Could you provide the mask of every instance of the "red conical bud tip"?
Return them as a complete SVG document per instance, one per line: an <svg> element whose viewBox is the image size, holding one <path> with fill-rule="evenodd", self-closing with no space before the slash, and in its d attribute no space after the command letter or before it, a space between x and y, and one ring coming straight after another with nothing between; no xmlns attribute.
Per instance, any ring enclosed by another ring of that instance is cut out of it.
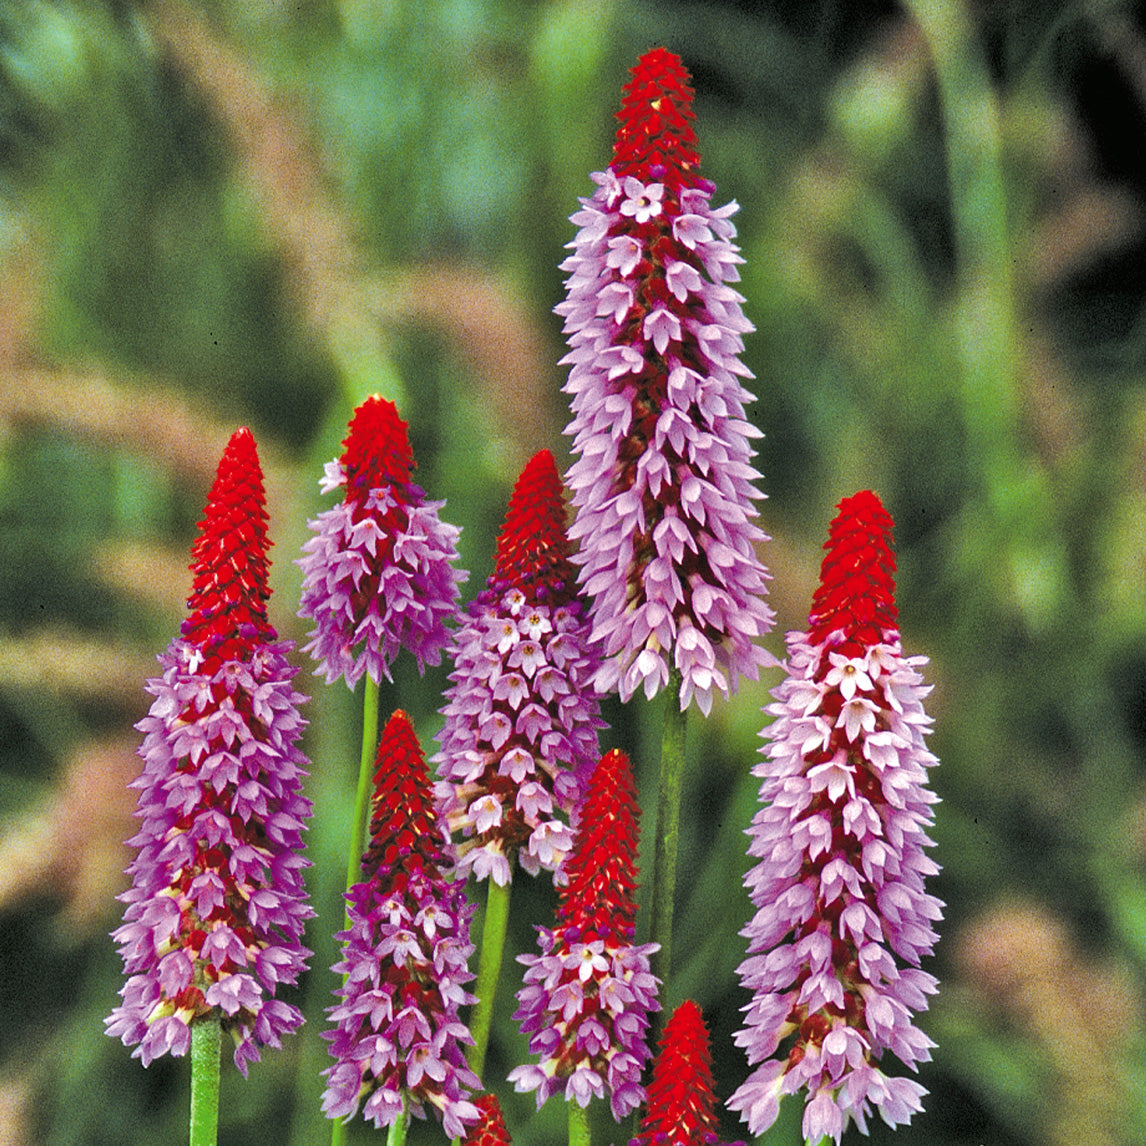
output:
<svg viewBox="0 0 1146 1146"><path fill-rule="evenodd" d="M347 479L347 499L363 503L372 489L390 485L402 491L410 479L415 463L408 435L408 424L400 419L396 405L373 394L356 408L349 424L348 435L343 442L345 448L340 460Z"/></svg>
<svg viewBox="0 0 1146 1146"><path fill-rule="evenodd" d="M589 941L588 931L618 943L631 943L635 935L637 856L639 836L639 813L636 788L627 756L619 750L611 750L600 759L592 774L578 815L576 841L564 868L569 882L562 890L557 925L579 927L583 941Z"/></svg>
<svg viewBox="0 0 1146 1146"><path fill-rule="evenodd" d="M661 182L672 188L697 186L699 182L697 140L690 123L694 116L691 106L693 94L689 75L679 56L663 48L656 48L643 55L631 72L632 79L625 85L611 167L618 177L633 176L644 183Z"/></svg>
<svg viewBox="0 0 1146 1146"><path fill-rule="evenodd" d="M893 520L876 494L869 489L839 502L837 515L830 526L819 586L814 595L809 621L811 644L820 644L833 631L842 630L844 634L843 652L856 656L865 648L884 641L886 630L898 631L894 576L896 565L893 549Z"/></svg>
<svg viewBox="0 0 1146 1146"><path fill-rule="evenodd" d="M685 1000L675 1011L664 1028L647 1095L647 1114L641 1123L641 1132L633 1142L633 1146L692 1146L712 1139L717 1131L709 1039L700 1008L690 1000Z"/></svg>
<svg viewBox="0 0 1146 1146"><path fill-rule="evenodd" d="M253 648L277 636L267 620L269 548L263 479L254 438L245 426L233 434L221 458L191 553L192 591L187 602L191 615L182 624L183 637L197 646L212 662L248 658Z"/></svg>
<svg viewBox="0 0 1146 1146"><path fill-rule="evenodd" d="M496 550L495 580L507 587L519 587L531 600L543 596L549 603L558 604L572 597L575 591L575 574L569 557L570 545L566 531L566 514L562 483L551 451L543 449L535 454L524 468L514 488Z"/></svg>
<svg viewBox="0 0 1146 1146"><path fill-rule="evenodd" d="M492 1094L486 1094L474 1099L474 1104L481 1113L481 1118L471 1129L463 1141L463 1146L510 1146L511 1139L507 1130L497 1097Z"/></svg>
<svg viewBox="0 0 1146 1146"><path fill-rule="evenodd" d="M380 869L394 875L400 867L410 872L418 867L434 878L443 859L444 837L436 811L424 753L411 723L404 711L396 709L383 731L376 756L370 837L371 841L362 861L363 869L372 874Z"/></svg>

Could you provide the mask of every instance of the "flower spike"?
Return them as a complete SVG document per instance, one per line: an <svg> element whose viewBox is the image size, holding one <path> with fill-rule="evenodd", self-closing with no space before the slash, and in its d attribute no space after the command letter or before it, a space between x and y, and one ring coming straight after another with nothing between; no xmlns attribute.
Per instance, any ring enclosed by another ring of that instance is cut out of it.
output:
<svg viewBox="0 0 1146 1146"><path fill-rule="evenodd" d="M912 1024L912 1012L924 1010L937 982L918 965L934 946L942 904L924 891L924 878L939 869L924 853L936 798L927 785L927 770L937 762L923 744L930 725L921 702L929 691L917 670L927 659L902 655L894 595L891 518L873 492L865 491L839 502L807 631L788 635L788 676L774 691L766 759L753 770L763 781L748 852L760 860L745 879L756 913L742 933L749 939L748 956L739 969L743 984L755 994L738 1040L755 1070L729 1101L758 1136L775 1120L780 1096L807 1089L802 1135L813 1142L829 1136L838 1144L849 1120L865 1133L873 1104L888 1125L907 1123L926 1090L913 1080L885 1075L878 1064L887 1050L911 1068L930 1058L931 1040ZM784 1058L771 1058L783 1043Z"/></svg>
<svg viewBox="0 0 1146 1146"><path fill-rule="evenodd" d="M638 1106L645 1096L640 1078L649 1053L645 1037L651 1012L660 1009L656 997L657 981L649 970L648 957L656 945L634 945L638 812L636 792L627 756L615 750L605 753L594 770L577 816L578 831L572 854L566 862L567 885L560 888L556 929L538 928L541 954L517 957L526 967L525 986L517 993L519 1007L514 1016L541 1062L517 1067L508 1076L518 1091L536 1091L538 1107L562 1088L566 1099L586 1108L591 1098L609 1092L612 1112L618 1122Z"/></svg>
<svg viewBox="0 0 1146 1146"><path fill-rule="evenodd" d="M629 1146L718 1146L716 1100L713 1088L708 1034L699 1006L686 999L674 1012L663 1030L659 1053L653 1064L652 1079L648 1090L647 1115L641 1120L641 1132L629 1142ZM745 1146L741 1141L730 1146Z"/></svg>
<svg viewBox="0 0 1146 1146"><path fill-rule="evenodd" d="M445 874L449 866L444 825L436 814L424 754L405 712L394 712L382 735L377 754L370 843L363 858L363 879L347 892L349 928L337 936L343 943L343 959L332 969L344 976L344 985L334 992L342 1001L327 1011L335 1028L322 1034L336 1063L323 1072L328 1079L322 1107L329 1118L351 1118L365 1098L363 1116L378 1128L394 1125L406 1107L422 1118L427 1104L437 1110L448 1137L461 1137L479 1117L479 1110L467 1095L481 1084L466 1064L462 1047L473 1041L458 1009L475 999L463 986L472 978L467 966L472 905L465 900L464 881Z"/></svg>
<svg viewBox="0 0 1146 1146"><path fill-rule="evenodd" d="M233 434L221 460L192 551L193 587L181 636L159 658L164 674L146 684L155 701L137 728L144 733L138 807L141 829L129 842L138 852L128 868L133 886L119 898L127 905L122 926L115 931L129 980L106 1026L148 1064L158 1055L187 1053L192 1023L217 1017L236 1041L235 1063L244 1074L262 1044L275 1047L304 1021L298 1008L274 998L280 983L294 984L310 953L301 943L304 921L311 916L303 884L302 832L311 806L300 790L307 761L295 745L305 724L297 709L305 698L290 687L295 671L286 661L291 642L279 642L267 618L268 572L265 496L254 438L244 427Z"/></svg>
<svg viewBox="0 0 1146 1146"><path fill-rule="evenodd" d="M578 594L566 531L563 489L552 454L542 449L527 463L513 491L487 587L471 605L450 652L454 662L440 742L438 796L453 832L459 833L459 870L504 885L511 881L514 857L533 875L542 867L557 873L573 842L569 821L585 780L598 758L599 698L592 682L600 663L599 649L590 641L586 606Z"/></svg>
<svg viewBox="0 0 1146 1146"><path fill-rule="evenodd" d="M376 683L391 678L390 667L402 646L414 653L419 669L438 664L449 635L444 623L456 616L460 585L468 574L456 569L458 529L439 520L438 511L445 503L427 501L423 490L410 479L415 464L406 429L395 405L374 394L354 411L341 458L326 464L322 492L345 488L344 500L308 524L316 536L305 543L299 564L304 574L299 614L316 622L304 651L311 652L328 684L342 676L352 689L364 672Z"/></svg>
<svg viewBox="0 0 1146 1146"><path fill-rule="evenodd" d="M741 674L756 680L759 667L775 662L755 641L772 626L773 614L764 601L768 576L755 550L767 538L756 522L752 439L761 435L746 419L743 404L753 398L738 379L752 376L740 360L743 335L753 329L741 311L742 296L727 284L738 279L733 205L712 209L713 184L699 176L688 74L675 54L659 48L642 56L625 91L612 166L593 177L599 188L572 218L581 228L562 267L569 272L566 300L555 309L564 317L570 351L562 361L572 367L565 389L572 397L573 464L568 475L577 516L569 535L580 543L580 580L593 601L594 631L608 658L598 678L603 692L617 688L623 701L641 686L650 698L669 681L670 666L681 672L680 704L709 711L714 693L732 694Z"/></svg>

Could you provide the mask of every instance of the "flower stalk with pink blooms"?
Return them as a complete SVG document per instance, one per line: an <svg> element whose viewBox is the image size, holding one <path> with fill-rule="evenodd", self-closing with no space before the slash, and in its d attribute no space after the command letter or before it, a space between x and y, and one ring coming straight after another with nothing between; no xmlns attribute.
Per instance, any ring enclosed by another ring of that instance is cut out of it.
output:
<svg viewBox="0 0 1146 1146"><path fill-rule="evenodd" d="M280 985L296 983L310 953L301 943L305 920L312 915L303 884L302 832L312 806L301 790L307 762L296 745L305 724L297 708L304 699L290 684L297 670L286 661L291 642L279 642L267 615L269 559L263 479L253 435L244 427L233 434L221 459L192 552L193 587L181 633L159 659L165 672L146 686L156 699L141 722L143 770L138 779L140 830L130 843L138 852L128 869L133 886L120 897L127 905L122 926L115 932L129 979L106 1027L148 1065L156 1056L192 1054L191 1146L210 1146L216 1139L221 1028L235 1041L234 1062L244 1075L264 1044L275 1048L304 1022L300 1009L275 997Z"/></svg>
<svg viewBox="0 0 1146 1146"><path fill-rule="evenodd" d="M566 529L563 489L551 452L542 449L525 466L514 488L487 587L470 606L450 651L454 666L440 739L438 799L456 839L460 871L487 881L487 903L481 950L471 1065L479 1075L483 1066L507 924L512 873L517 864L533 875L543 868L562 878L562 865L573 845L572 812L599 754L597 735L603 724L593 680L601 658L590 636L586 607L577 590Z"/></svg>
<svg viewBox="0 0 1146 1146"><path fill-rule="evenodd" d="M755 1070L729 1101L757 1136L774 1122L782 1096L807 1091L802 1133L808 1142L839 1141L849 1121L864 1132L873 1106L890 1126L905 1123L920 1109L924 1088L908 1078L887 1076L878 1064L887 1050L909 1067L928 1060L932 1041L912 1023L912 1013L924 1010L937 982L918 965L932 951L942 904L924 891L924 878L939 870L925 852L935 797L927 785L927 772L936 762L923 743L930 723L921 703L929 691L918 670L926 659L902 655L896 611L890 517L875 494L866 490L842 501L832 526L807 632L788 635L788 677L774 692L765 762L757 765L763 806L752 823L750 853L760 859L745 880L757 912L743 932L750 944L739 974L754 997L738 1040Z"/></svg>
<svg viewBox="0 0 1146 1146"><path fill-rule="evenodd" d="M641 687L648 698L670 685L663 738L653 879L652 935L658 946L657 973L669 976L686 711L692 701L707 716L716 693L729 697L742 675L754 680L775 659L755 642L771 628L774 616L764 600L768 576L756 548L767 539L756 520L752 438L761 436L746 418L743 404L753 398L739 380L751 374L740 360L744 334L753 329L741 311L742 296L728 284L738 279L733 204L713 209L714 185L700 175L688 73L677 55L659 47L641 56L624 91L612 163L593 177L599 188L572 219L580 228L566 262L568 298L555 309L565 317L573 417L567 429L577 458L567 475L577 515L569 535L580 542L580 580L593 601L593 637L603 643L602 690L617 689L623 701Z"/></svg>

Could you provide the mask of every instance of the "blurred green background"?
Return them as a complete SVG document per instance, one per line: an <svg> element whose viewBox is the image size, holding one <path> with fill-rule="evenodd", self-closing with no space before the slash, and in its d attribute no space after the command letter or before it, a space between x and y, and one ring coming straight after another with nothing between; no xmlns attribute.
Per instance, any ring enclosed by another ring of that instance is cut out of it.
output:
<svg viewBox="0 0 1146 1146"><path fill-rule="evenodd" d="M656 3L561 0L219 0L1 0L0 5L0 1145L177 1143L186 1137L187 1062L158 1061L145 1071L101 1031L123 979L113 943L133 802L142 684L182 618L189 546L219 454L236 425L252 426L267 472L274 543L272 622L297 640L298 552L352 407L373 390L396 399L409 422L421 483L462 529L469 598L484 582L511 484L530 453L546 445L567 461L558 302L569 215L608 159L621 86L639 53L659 43L681 53L694 76L700 148L719 201L738 200L754 385L777 629L767 643L779 655L784 630L803 627L834 503L860 488L875 487L896 517L904 646L932 658L938 893L948 905L934 970L942 990L922 1025L937 1041L925 1114L893 1137L900 1146L1103 1146L1146 1141L1146 170L1146 19L1133 3L1050 0ZM752 767L773 674L691 724L672 1004L688 994L705 1008L722 1099L748 1072L731 1039L742 1005L744 831L757 805ZM319 1105L343 848L357 761L358 701L304 669L312 798L313 969L298 993L309 1024L242 1079L226 1064L221 1142L304 1144L329 1141ZM609 706L604 746L630 750L652 809L660 705ZM446 669L418 678L406 663L382 707L406 707L431 752ZM499 1089L515 1143L562 1142L564 1111ZM507 960L487 1078L523 1061L525 1043L509 1020L519 967ZM511 951L534 950L533 924L550 922L552 889L524 879L514 893ZM798 1142L799 1104L789 1101L767 1143ZM628 1140L603 1109L593 1116L596 1142ZM411 1143L441 1140L433 1122L412 1127ZM351 1142L380 1140L356 1122Z"/></svg>

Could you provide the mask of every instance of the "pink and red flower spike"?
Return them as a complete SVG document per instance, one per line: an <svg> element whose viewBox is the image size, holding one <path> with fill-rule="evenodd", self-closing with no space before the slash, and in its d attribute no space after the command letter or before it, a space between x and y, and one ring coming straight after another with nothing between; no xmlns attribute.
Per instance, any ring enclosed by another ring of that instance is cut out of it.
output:
<svg viewBox="0 0 1146 1146"><path fill-rule="evenodd" d="M328 684L343 676L352 689L364 672L376 683L390 678L390 667L402 647L414 654L419 669L438 664L449 635L445 624L457 614L459 587L468 574L454 568L459 530L437 516L444 503L427 501L423 490L410 479L415 464L406 429L394 404L374 394L354 411L341 458L326 464L322 492L344 488L343 501L308 524L316 535L303 545L304 557L297 561L304 574L299 614L316 622L305 650L313 656Z"/></svg>
<svg viewBox="0 0 1146 1146"><path fill-rule="evenodd" d="M780 1097L806 1089L803 1138L839 1140L850 1120L865 1134L872 1107L892 1126L910 1121L926 1091L913 1080L885 1075L878 1064L887 1050L913 1070L934 1044L911 1021L937 987L934 977L918 968L922 957L931 953L943 904L924 891L924 878L939 869L925 853L935 796L927 786L927 770L937 763L923 743L930 723L921 703L929 691L918 671L926 658L902 655L894 595L892 520L875 494L866 490L842 501L832 526L807 632L788 634L788 676L774 691L766 759L753 770L762 777L761 808L752 822L749 854L760 859L745 880L757 912L743 932L750 944L739 975L754 997L738 1040L755 1070L729 1101L758 1136L775 1120Z"/></svg>
<svg viewBox="0 0 1146 1146"><path fill-rule="evenodd" d="M731 695L741 674L756 680L759 667L775 662L755 641L772 627L773 615L764 600L768 576L755 550L767 537L756 524L752 439L761 435L745 418L744 403L753 397L738 380L751 374L740 360L743 334L753 329L740 310L743 299L728 283L738 279L733 205L712 209L713 184L699 176L689 77L677 55L657 48L641 57L625 90L612 165L593 177L599 188L572 219L580 228L563 269L569 272L566 300L555 309L565 318L573 418L568 427L577 459L567 474L577 515L569 536L580 543L580 580L593 601L594 637L602 641L607 659L598 678L602 692L617 688L623 701L641 686L650 698L668 682L672 664L681 672L680 708L693 701L707 714L714 694Z"/></svg>
<svg viewBox="0 0 1146 1146"><path fill-rule="evenodd" d="M515 1068L508 1076L518 1092L536 1091L538 1108L557 1091L584 1108L594 1096L609 1094L613 1116L619 1122L645 1098L640 1079L649 1054L645 1037L651 1012L659 1009L656 979L649 970L649 955L657 945L635 945L636 853L639 833L637 795L627 756L616 750L605 753L594 770L578 810L576 842L564 868L568 882L560 888L555 929L538 928L541 955L518 956L527 969L515 1016L540 1062Z"/></svg>
<svg viewBox="0 0 1146 1146"><path fill-rule="evenodd" d="M294 984L310 953L301 943L305 920L311 916L303 883L302 833L311 806L300 790L307 761L296 746L305 724L297 709L304 698L290 686L296 671L286 661L291 642L280 642L267 617L268 571L265 497L255 441L244 427L233 434L221 460L192 551L193 588L181 634L159 658L164 674L146 685L156 700L141 723L143 770L138 780L140 829L130 842L138 854L128 867L133 886L119 898L127 904L123 925L115 931L129 980L106 1026L148 1064L158 1055L187 1053L191 1023L214 1015L236 1041L235 1063L244 1074L260 1045L281 1046L281 1036L298 1028L304 1019L296 1007L274 998L280 983Z"/></svg>
<svg viewBox="0 0 1146 1146"><path fill-rule="evenodd" d="M426 763L419 741L405 713L399 709L384 728L377 754L370 843L363 857L364 879L346 893L350 926L337 937L344 943L342 959L332 970L345 976L345 984L334 992L342 1001L327 1012L336 1028L323 1033L336 1064L322 1073L328 1078L322 1107L329 1118L351 1118L364 1099L363 1116L380 1129L394 1124L405 1108L424 1118L426 1103L437 1110L447 1137L461 1137L480 1115L469 1094L481 1084L466 1063L463 1046L473 1041L458 1009L475 1000L463 985L473 978L466 965L473 948L468 935L473 908L465 898L464 881L448 874L447 836L434 806Z"/></svg>
<svg viewBox="0 0 1146 1146"><path fill-rule="evenodd" d="M648 1088L647 1113L641 1121L640 1133L630 1141L629 1146L718 1146L716 1103L713 1085L708 1033L699 1006L686 999L673 1013L662 1033L659 1052L653 1064L651 1081ZM730 1146L745 1146L742 1142Z"/></svg>
<svg viewBox="0 0 1146 1146"><path fill-rule="evenodd" d="M599 651L591 642L586 607L578 594L569 552L562 485L551 452L542 449L526 465L513 491L487 588L474 600L450 650L454 665L440 734L438 797L452 832L458 833L459 870L504 885L511 880L515 856L532 875L542 868L557 872L573 843L569 820L586 778L598 759L599 699L592 682L600 663Z"/></svg>
<svg viewBox="0 0 1146 1146"><path fill-rule="evenodd" d="M505 1124L497 1097L493 1094L485 1094L474 1100L481 1114L480 1120L471 1129L461 1146L511 1146L511 1139Z"/></svg>

